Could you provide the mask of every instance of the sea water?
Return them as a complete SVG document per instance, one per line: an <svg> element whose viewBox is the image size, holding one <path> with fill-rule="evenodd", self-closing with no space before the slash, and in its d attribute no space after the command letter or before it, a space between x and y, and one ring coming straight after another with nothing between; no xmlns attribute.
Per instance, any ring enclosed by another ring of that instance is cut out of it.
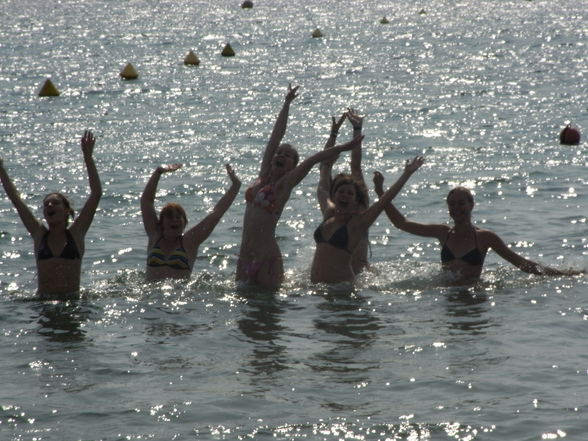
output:
<svg viewBox="0 0 588 441"><path fill-rule="evenodd" d="M398 207L411 221L449 223L444 197L452 186L464 184L475 192L475 224L495 231L519 254L558 268L588 268L588 196L586 147L559 145L558 134L568 122L588 132L587 80L588 4L585 0L338 1L258 0L252 9L241 9L239 1L167 0L5 0L0 3L0 156L26 203L40 216L43 194L63 190L80 209L89 191L79 143L83 130L92 129L97 138L94 154L105 192L86 240L80 301L70 302L35 301L36 279L32 242L8 198L0 198L0 440L276 440L498 440L585 439L588 428L588 358L584 349L588 322L587 277L537 277L521 272L490 251L481 281L473 287L450 288L439 271L439 243L397 231L383 214L370 230L372 271L362 274L354 287L317 287L308 281L314 246L312 232L322 219L315 195L319 172L315 167L294 191L276 230L284 257L287 281L277 293L236 285L233 278L241 237L245 187L257 177L262 153L290 82L300 86L300 96L293 102L285 141L295 145L303 159L322 148L330 131L331 118L351 107L365 117L363 167L370 188L373 171L382 171L389 186L401 173L405 159L425 154L426 162L395 199ZM161 178L156 206L175 200L186 208L190 225L202 218L230 185L223 166L230 162L243 182L242 191L200 251L191 280L145 284L146 237L140 220L139 196L156 165L177 162L185 167ZM60 97L40 98L38 92L47 77L59 88ZM118 74L129 61L139 72L138 80L122 80ZM191 49L201 58L200 66L184 66L183 59ZM349 154L340 155L336 171L349 170ZM236 50L233 58L219 55L227 42ZM339 141L351 139L351 126L344 124ZM324 37L311 38L318 27Z"/></svg>

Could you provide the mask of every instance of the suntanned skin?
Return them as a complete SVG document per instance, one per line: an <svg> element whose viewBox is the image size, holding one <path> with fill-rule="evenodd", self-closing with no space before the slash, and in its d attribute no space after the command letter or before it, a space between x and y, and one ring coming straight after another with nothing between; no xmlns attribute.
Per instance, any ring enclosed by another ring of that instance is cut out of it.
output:
<svg viewBox="0 0 588 441"><path fill-rule="evenodd" d="M269 185L273 188L273 208L271 212L262 206L253 202L247 202L243 223L243 230L236 275L238 281L253 283L265 288L274 290L280 287L284 278L284 272L282 255L275 236L277 224L293 189L309 172L313 166L324 160L335 156L341 152L352 149L362 141L360 136L350 142L314 154L298 164L296 150L288 144L281 143L286 131L290 105L297 96L298 87L289 86L285 99L264 152L259 174L257 180L249 187L253 200L263 188Z"/></svg>
<svg viewBox="0 0 588 441"><path fill-rule="evenodd" d="M173 164L157 167L148 181L141 197L141 209L144 228L148 237L148 254L157 242L163 253L167 256L181 246L185 249L190 269L179 269L168 266L146 266L146 278L149 282L171 278L176 279L189 278L197 256L199 247L210 235L223 216L229 208L237 195L242 184L229 164L225 166L231 185L212 210L197 224L185 232L186 224L184 217L176 210L171 210L159 220L154 205L155 197L158 183L162 174L173 172L181 168L181 164Z"/></svg>
<svg viewBox="0 0 588 441"><path fill-rule="evenodd" d="M474 226L471 219L474 206L473 197L467 188L459 187L448 194L447 203L449 214L453 221L454 225L438 224L425 224L409 221L401 214L393 204L389 204L385 209L386 213L393 224L398 228L409 233L421 236L437 238L441 245L445 243L455 256L463 256L472 250L476 245L482 256L486 256L489 249L493 250L501 257L518 268L525 272L538 275L559 276L569 276L582 274L583 271L571 270L562 270L549 267L525 258L516 253L495 233L486 229L480 229ZM452 273L452 282L457 285L473 283L479 280L484 265L473 265L458 258L444 263L442 268ZM382 192L383 176L377 171L374 177L376 193Z"/></svg>
<svg viewBox="0 0 588 441"><path fill-rule="evenodd" d="M81 261L85 248L85 236L91 224L102 194L101 182L92 156L95 143L95 139L91 131L86 131L81 139L81 148L88 175L90 188L90 195L74 221L68 227L68 219L74 212L67 207L62 196L57 193L50 194L45 197L43 205L43 215L49 229L45 227L40 219L36 218L28 206L24 203L0 160L0 179L9 198L15 207L25 227L33 239L36 258L43 237L49 232L47 240L48 246L54 257L42 260L36 259L38 287L37 294L42 298L62 300L79 297L81 265ZM80 259L66 259L59 257L67 243L66 230L71 234L80 255Z"/></svg>

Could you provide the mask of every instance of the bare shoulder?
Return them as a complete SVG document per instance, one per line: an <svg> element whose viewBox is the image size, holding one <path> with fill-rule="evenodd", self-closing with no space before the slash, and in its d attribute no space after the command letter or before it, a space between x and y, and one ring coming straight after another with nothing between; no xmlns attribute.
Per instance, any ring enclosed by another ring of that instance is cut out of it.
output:
<svg viewBox="0 0 588 441"><path fill-rule="evenodd" d="M494 232L490 230L482 228L476 228L477 238L480 245L491 248L496 248L504 243L502 239Z"/></svg>

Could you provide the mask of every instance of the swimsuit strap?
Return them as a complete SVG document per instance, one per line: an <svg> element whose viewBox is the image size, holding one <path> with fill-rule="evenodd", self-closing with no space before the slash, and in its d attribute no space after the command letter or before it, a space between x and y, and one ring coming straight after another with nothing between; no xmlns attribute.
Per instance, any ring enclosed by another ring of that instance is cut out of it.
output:
<svg viewBox="0 0 588 441"><path fill-rule="evenodd" d="M171 252L167 257L160 246L161 236L156 242L149 253L147 259L147 265L153 267L159 267L166 266L180 270L192 270L183 244L183 237L180 237L180 246Z"/></svg>
<svg viewBox="0 0 588 441"><path fill-rule="evenodd" d="M48 243L49 230L46 230L45 234L41 240L37 253L37 260L44 260L55 257L71 260L78 259L82 259L72 234L67 228L65 232L66 238L66 243L63 248L59 256L54 256L52 251Z"/></svg>
<svg viewBox="0 0 588 441"><path fill-rule="evenodd" d="M320 243L327 243L336 248L344 250L350 252L348 248L349 240L349 236L347 227L348 221L336 229L331 235L328 240L325 239L322 231L324 224L328 219L326 219L318 226L314 233L315 242Z"/></svg>

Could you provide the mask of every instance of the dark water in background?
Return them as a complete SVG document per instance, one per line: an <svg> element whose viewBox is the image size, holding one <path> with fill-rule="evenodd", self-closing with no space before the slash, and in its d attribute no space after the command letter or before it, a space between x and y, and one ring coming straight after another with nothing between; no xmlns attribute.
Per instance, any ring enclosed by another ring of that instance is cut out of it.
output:
<svg viewBox="0 0 588 441"><path fill-rule="evenodd" d="M257 174L261 153L289 82L301 85L301 96L293 103L287 138L305 157L323 146L333 116L352 106L366 116L364 160L366 175L381 169L390 184L407 157L425 153L427 161L396 200L408 217L425 222L446 221L445 194L454 184L466 184L476 192L475 222L499 233L519 253L554 266L586 268L587 156L585 146L560 147L557 134L568 120L586 131L588 1L335 2L259 1L248 11L232 1L9 1L0 2L0 156L28 204L38 208L45 192L63 189L80 208L88 191L78 140L85 128L93 129L98 138L95 154L105 193L87 240L81 301L70 304L31 301L36 285L32 244L7 198L0 199L0 381L0 440L74 440L207 439L496 440L583 439L588 427L588 361L585 352L587 278L542 278L525 275L490 253L481 284L466 290L444 287L439 275L438 244L396 231L383 215L370 231L374 273L363 275L352 292L314 287L308 282L313 230L321 220L314 194L319 172L315 168L294 193L277 230L289 279L277 295L237 288L232 280L240 238L244 203L241 195L201 250L191 283L144 284L145 240L137 201L151 169L163 162L183 162L184 169L161 180L158 202L177 200L185 206L192 223L215 204L228 184L222 165L229 160L246 186ZM59 98L41 99L36 94L48 76L62 92ZM121 81L118 74L128 61L141 73L138 81ZM193 48L203 62L197 68L183 66L182 59ZM218 54L229 41L238 55L227 60ZM319 26L326 36L314 40L309 34ZM347 158L340 158L340 170L348 168ZM348 126L340 139L352 136ZM378 24L384 14L391 23Z"/></svg>

